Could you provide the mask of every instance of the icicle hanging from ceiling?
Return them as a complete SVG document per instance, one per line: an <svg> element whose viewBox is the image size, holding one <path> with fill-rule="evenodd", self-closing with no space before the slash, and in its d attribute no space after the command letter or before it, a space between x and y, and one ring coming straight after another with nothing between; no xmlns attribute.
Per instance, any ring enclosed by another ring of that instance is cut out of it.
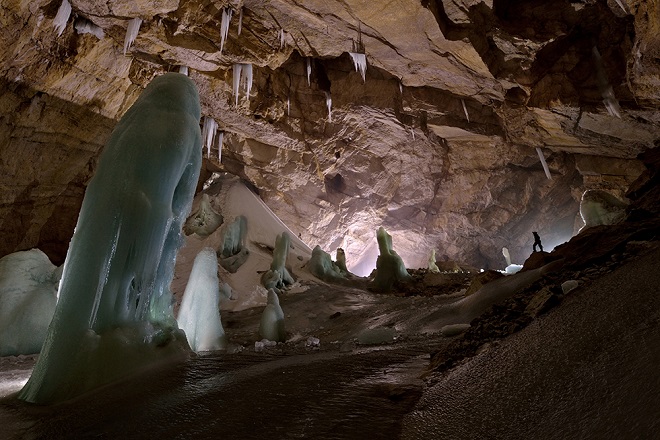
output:
<svg viewBox="0 0 660 440"><path fill-rule="evenodd" d="M285 45L285 40L284 29L280 29L278 36L280 44L280 49L283 49Z"/></svg>
<svg viewBox="0 0 660 440"><path fill-rule="evenodd" d="M348 52L351 57L356 71L360 73L364 83L366 80L366 73L367 65L366 54L360 53Z"/></svg>
<svg viewBox="0 0 660 440"><path fill-rule="evenodd" d="M331 122L332 122L332 100L330 92L325 91L326 99L326 104L328 112L328 121Z"/></svg>
<svg viewBox="0 0 660 440"><path fill-rule="evenodd" d="M78 34L91 34L95 36L99 39L103 39L105 35L103 29L96 25L92 22L86 19L79 17L74 24L74 28Z"/></svg>
<svg viewBox="0 0 660 440"><path fill-rule="evenodd" d="M224 133L223 131L219 131L218 134L218 162L220 162L222 157L222 150L224 137Z"/></svg>
<svg viewBox="0 0 660 440"><path fill-rule="evenodd" d="M307 61L307 76L308 86L311 86L311 80L310 82L312 68L311 65L311 58L308 57L306 61Z"/></svg>
<svg viewBox="0 0 660 440"><path fill-rule="evenodd" d="M469 114L468 113L465 103L464 99L461 99L462 106L468 123L470 122Z"/></svg>
<svg viewBox="0 0 660 440"><path fill-rule="evenodd" d="M124 43L123 54L126 55L127 50L131 47L137 36L143 19L138 18L134 18L129 21L125 38Z"/></svg>
<svg viewBox="0 0 660 440"><path fill-rule="evenodd" d="M360 73L365 83L366 79L366 75L367 63L364 45L362 41L361 32L361 25L362 24L358 23L358 41L353 40L352 51L348 53L351 57L356 71Z"/></svg>
<svg viewBox="0 0 660 440"><path fill-rule="evenodd" d="M239 89L241 84L243 85L246 95L249 101L253 79L253 68L252 64L246 63L237 63L233 65L233 94L235 98L235 105L238 106L239 94Z"/></svg>
<svg viewBox="0 0 660 440"><path fill-rule="evenodd" d="M189 75L189 71L188 66L182 65L180 66L179 67L179 73L183 74L187 76Z"/></svg>
<svg viewBox="0 0 660 440"><path fill-rule="evenodd" d="M596 71L597 82L599 90L603 99L603 102L610 116L621 118L621 110L618 101L615 96L613 89L607 78L602 61L601 56L596 46L594 46L592 50Z"/></svg>
<svg viewBox="0 0 660 440"><path fill-rule="evenodd" d="M237 34L240 35L242 31L243 10L243 8L242 7L239 12L239 20Z"/></svg>
<svg viewBox="0 0 660 440"><path fill-rule="evenodd" d="M53 22L53 25L57 33L58 38L62 34L70 17L72 8L68 0L63 0L58 10Z"/></svg>
<svg viewBox="0 0 660 440"><path fill-rule="evenodd" d="M401 94L402 96L403 94L403 85L401 81L399 81L399 90Z"/></svg>
<svg viewBox="0 0 660 440"><path fill-rule="evenodd" d="M542 151L541 148L537 147L536 146L536 150L542 165L547 178L552 181L552 177L551 175L546 161Z"/></svg>
<svg viewBox="0 0 660 440"><path fill-rule="evenodd" d="M623 11L624 13L628 14L628 12L625 6L621 0L615 0L618 5Z"/></svg>
<svg viewBox="0 0 660 440"><path fill-rule="evenodd" d="M228 7L223 9L222 13L221 24L221 40L220 53L222 53L224 46L228 33L230 22L232 15L232 9Z"/></svg>
<svg viewBox="0 0 660 440"><path fill-rule="evenodd" d="M290 114L290 96L287 96L287 116L291 115Z"/></svg>
<svg viewBox="0 0 660 440"><path fill-rule="evenodd" d="M205 116L203 122L202 139L207 149L207 156L210 157L211 147L214 141L217 129L217 122L211 117Z"/></svg>

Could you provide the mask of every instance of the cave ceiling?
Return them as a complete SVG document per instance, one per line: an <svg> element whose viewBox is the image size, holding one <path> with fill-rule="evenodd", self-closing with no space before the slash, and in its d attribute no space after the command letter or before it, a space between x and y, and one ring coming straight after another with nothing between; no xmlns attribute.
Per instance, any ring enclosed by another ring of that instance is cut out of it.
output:
<svg viewBox="0 0 660 440"><path fill-rule="evenodd" d="M370 269L376 252L375 231L382 224L394 237L394 247L410 267L425 266L429 253L483 267L503 266L502 246L508 247L514 260L520 262L532 251L532 230L539 232L547 248L566 240L580 225L576 216L582 191L599 187L620 197L644 169L635 156L660 142L660 2L656 0L511 1L507 0L407 0L391 1L337 0L153 1L71 0L72 14L59 37L52 24L62 1L5 1L0 12L0 84L0 162L2 254L39 246L58 264L63 260L86 185L113 126L154 76L186 66L200 92L203 116L213 117L224 134L221 161L216 148L204 159L202 176L225 170L247 181L291 229L311 245L319 244L328 251L343 246L350 266ZM252 64L253 82L250 96L240 87L237 105L233 90L234 64ZM129 21L143 19L137 38L124 55L124 41ZM366 53L366 79L357 72L349 52ZM223 10L232 12L226 41L221 38ZM552 179L547 178L536 150L545 156Z"/></svg>

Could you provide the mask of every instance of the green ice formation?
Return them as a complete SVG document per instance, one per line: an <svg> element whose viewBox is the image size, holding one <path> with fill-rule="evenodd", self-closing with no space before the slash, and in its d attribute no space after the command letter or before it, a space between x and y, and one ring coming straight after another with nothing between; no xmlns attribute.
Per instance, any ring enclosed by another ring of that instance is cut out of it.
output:
<svg viewBox="0 0 660 440"><path fill-rule="evenodd" d="M284 314L279 302L278 294L273 289L269 289L267 296L267 304L262 314L259 329L259 334L261 338L278 342L283 342L286 340L284 323Z"/></svg>
<svg viewBox="0 0 660 440"><path fill-rule="evenodd" d="M186 235L190 235L194 233L202 237L206 237L211 234L222 224L223 220L222 215L216 212L211 205L208 194L203 194L197 211L188 218L183 228Z"/></svg>
<svg viewBox="0 0 660 440"><path fill-rule="evenodd" d="M247 260L249 252L245 244L247 233L247 218L244 216L238 216L234 221L228 225L224 231L222 243L218 250L219 261L221 266L231 273L235 273Z"/></svg>
<svg viewBox="0 0 660 440"><path fill-rule="evenodd" d="M321 249L318 245L313 249L311 257L307 265L309 271L318 278L324 281L334 283L346 281L348 274L348 270L342 269L342 262L339 261L339 249L338 252L338 262L333 262L330 255ZM345 267L345 257L343 263L344 269ZM341 253L343 256L343 251Z"/></svg>
<svg viewBox="0 0 660 440"><path fill-rule="evenodd" d="M269 270L263 274L261 280L263 285L268 289L281 289L294 283L294 281L285 266L288 255L288 251L290 244L290 240L289 235L285 232L283 232L276 237L275 246L273 253L273 260Z"/></svg>
<svg viewBox="0 0 660 440"><path fill-rule="evenodd" d="M169 73L154 79L118 123L99 160L98 168L87 188L75 231L69 247L59 291L60 297L39 358L28 382L18 397L29 402L46 403L61 401L143 369L152 362L189 352L185 337L178 328L173 315L170 286L177 251L182 242L181 229L191 206L201 164L200 104L197 89L189 77L176 73Z"/></svg>
<svg viewBox="0 0 660 440"><path fill-rule="evenodd" d="M377 232L377 240L380 253L376 261L376 274L371 287L375 290L386 292L391 290L395 282L403 282L411 278L406 269L402 259L393 249L392 244L392 237L387 233L383 227L380 227Z"/></svg>

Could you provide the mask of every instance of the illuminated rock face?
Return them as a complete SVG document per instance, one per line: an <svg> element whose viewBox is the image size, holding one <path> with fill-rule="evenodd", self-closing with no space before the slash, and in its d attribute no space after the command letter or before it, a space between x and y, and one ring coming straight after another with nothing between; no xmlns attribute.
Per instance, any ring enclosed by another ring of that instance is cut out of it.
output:
<svg viewBox="0 0 660 440"><path fill-rule="evenodd" d="M241 1L244 31L238 34L238 12L235 8L221 54L221 14L198 1L73 1L74 14L105 30L105 38L77 33L70 19L59 38L53 28L53 1L13 1L0 10L0 58L5 60L0 76L10 86L1 90L0 109L9 123L4 127L12 144L2 162L7 169L0 206L0 232L12 246L0 244L0 255L38 245L59 265L54 253L63 254L75 221L67 208L79 204L101 144L84 124L64 124L78 116L47 117L52 100L86 108L97 117L118 119L153 75L185 65L201 91L203 111L225 131L221 166L213 158L204 164L208 172L226 170L249 182L283 221L311 245L346 249L348 267L372 271L377 253L372 231L383 224L393 236L399 253L409 267L426 267L429 250L436 249L439 261L450 259L481 267L503 267L500 248L507 245L515 262L529 255L531 231L536 230L550 243L563 241L573 233L580 196L586 189L604 189L621 196L639 168L635 155L660 139L659 46L660 2L648 0L627 0L627 13L612 0L524 2L481 0L404 1L387 3L337 0L279 1L264 8L262 2ZM601 56L603 70L621 107L621 119L607 114L593 64L594 41ZM249 99L241 92L237 106L233 93L233 64L252 66L253 84ZM350 54L360 25L368 67L365 80L356 72ZM128 17L145 19L129 57L121 54ZM554 180L547 183L534 147L542 147ZM17 84L30 90L20 104L10 95ZM326 92L332 97L332 122L327 119ZM285 27L288 43L282 47L277 34ZM52 133L65 125L73 139ZM49 148L26 148L45 143Z"/></svg>
<svg viewBox="0 0 660 440"><path fill-rule="evenodd" d="M65 399L144 367L143 362L183 351L186 345L173 317L171 294L169 290L176 254L181 242L181 226L190 210L201 162L200 106L196 87L185 75L167 74L154 79L117 125L100 159L98 168L86 191L75 232L70 245L60 286L60 298L40 357L29 381L20 394L20 398L31 402L44 403Z"/></svg>

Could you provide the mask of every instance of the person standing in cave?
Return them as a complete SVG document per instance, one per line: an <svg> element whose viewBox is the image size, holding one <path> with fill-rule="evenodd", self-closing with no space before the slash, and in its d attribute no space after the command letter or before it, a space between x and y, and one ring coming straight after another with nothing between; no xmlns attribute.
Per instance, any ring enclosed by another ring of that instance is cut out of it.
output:
<svg viewBox="0 0 660 440"><path fill-rule="evenodd" d="M540 237L536 231L533 231L534 240L533 247L533 252L537 252L536 247L538 245L540 249L541 252L543 252L543 248Z"/></svg>

